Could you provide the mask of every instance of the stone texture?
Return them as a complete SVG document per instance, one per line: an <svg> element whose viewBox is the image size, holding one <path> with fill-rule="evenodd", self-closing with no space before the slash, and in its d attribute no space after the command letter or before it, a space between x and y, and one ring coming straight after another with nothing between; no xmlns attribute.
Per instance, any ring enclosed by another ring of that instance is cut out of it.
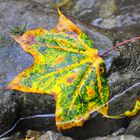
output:
<svg viewBox="0 0 140 140"><path fill-rule="evenodd" d="M0 132L6 131L6 128L8 128L12 125L14 124L15 120L17 117L18 108L17 104L16 99L13 95L13 94L9 92L5 92L5 94L1 93L0 96Z"/></svg>
<svg viewBox="0 0 140 140"><path fill-rule="evenodd" d="M74 140L72 138L61 135L63 134L52 132L54 131L48 131L47 133L38 138L38 140Z"/></svg>
<svg viewBox="0 0 140 140"><path fill-rule="evenodd" d="M26 25L26 30L32 29L40 27L50 29L56 25L58 18L56 11L52 10L44 5L43 1L39 4L37 0L34 1L30 0L26 1L20 0L21 1L11 0L1 0L0 7L0 76L0 88L5 87L17 74L21 72L28 67L33 63L33 59L30 55L23 51L19 45L13 41L9 35L9 32L13 31L13 28ZM107 65L109 85L110 85L111 93L110 98L114 97L117 94L125 92L123 95L110 102L110 107L109 111L110 115L115 115L122 113L126 110L132 109L137 98L140 97L139 86L139 80L140 68L139 70L140 59L139 54L140 50L138 45L133 45L131 44L127 46L124 46L116 51L114 51L104 58ZM2 126L0 129L1 134L6 130L12 127L15 122L20 118L33 115L40 114L47 114L54 113L55 107L55 102L52 96L46 95L41 95L25 93L18 92L12 91L5 92L1 91L0 96L0 126ZM137 118L132 121L129 125L130 120L131 119L123 119L117 120L104 118L99 114L94 116L93 114L83 127L79 127L63 132L63 134L77 138L80 138L80 140L90 137L97 136L102 136L109 135L116 131L120 129L125 129L129 126L131 129L134 125L136 130L134 134L138 133L139 125L136 126ZM103 1L99 0L92 0L88 3L83 0L78 0L76 1L71 1L71 3L66 9L66 5L61 7L66 13L77 17L83 20L90 20L96 18L100 16L106 19L116 12L117 8L115 5L113 9L109 9L109 13L106 14L102 11L96 13L95 16L93 10L98 11ZM97 47L101 53L112 46L117 39L122 37L116 37L115 33L111 31L102 30L92 26L83 23L71 17L70 17L73 22L81 28L84 32L88 34L95 43L95 47ZM20 129L24 129L49 130L56 130L55 125L54 118L42 118L37 118L27 119L19 123ZM108 10L109 4L111 2L116 5L117 5L116 1L110 0L112 1L104 0L105 9ZM130 129L128 129L128 134L130 134ZM106 18L105 15L110 16ZM111 26L107 24L109 27ZM132 24L128 25L131 26Z"/></svg>
<svg viewBox="0 0 140 140"><path fill-rule="evenodd" d="M126 134L129 134L134 135L138 137L140 137L140 113L132 119L130 124L126 132Z"/></svg>
<svg viewBox="0 0 140 140"><path fill-rule="evenodd" d="M83 140L87 138L98 136L104 136L109 135L118 130L121 128L123 128L127 127L127 126L129 122L129 120L125 119L108 119L104 117L103 116L98 114L99 115L91 116L91 118L87 121L86 121L82 127L76 127L69 130L62 131L63 135L69 136L74 138L77 139Z"/></svg>
<svg viewBox="0 0 140 140"><path fill-rule="evenodd" d="M111 136L105 137L101 137L86 139L89 140L140 140L140 138L136 137L132 135L120 135L122 136L112 137Z"/></svg>

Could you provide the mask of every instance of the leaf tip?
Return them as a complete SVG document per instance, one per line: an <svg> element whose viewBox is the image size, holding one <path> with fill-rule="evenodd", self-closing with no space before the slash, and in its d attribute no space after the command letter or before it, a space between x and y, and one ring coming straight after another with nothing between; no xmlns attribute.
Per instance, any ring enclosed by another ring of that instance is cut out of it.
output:
<svg viewBox="0 0 140 140"><path fill-rule="evenodd" d="M64 18L64 16L60 10L59 9L58 7L57 10L60 18L61 17L63 16Z"/></svg>
<svg viewBox="0 0 140 140"><path fill-rule="evenodd" d="M12 38L18 43L22 42L21 41L21 36L19 36L11 35Z"/></svg>

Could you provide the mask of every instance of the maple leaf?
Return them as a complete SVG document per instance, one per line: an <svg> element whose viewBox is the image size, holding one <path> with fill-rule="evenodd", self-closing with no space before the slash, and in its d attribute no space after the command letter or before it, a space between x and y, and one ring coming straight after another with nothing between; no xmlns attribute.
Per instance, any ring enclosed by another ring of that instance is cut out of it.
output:
<svg viewBox="0 0 140 140"><path fill-rule="evenodd" d="M70 128L74 126L82 126L87 119L93 111L97 111L107 117L108 107L109 90L105 73L105 63L103 59L98 55L98 50L94 46L93 41L75 25L69 20L58 10L60 16L59 21L55 28L49 31L41 28L36 29L25 32L22 36L14 36L14 38L21 46L25 51L29 53L34 57L34 61L33 65L28 68L17 76L14 80L9 83L8 88L11 89L19 90L24 92L28 92L53 95L56 101L56 124L59 129L66 129Z"/></svg>
<svg viewBox="0 0 140 140"><path fill-rule="evenodd" d="M24 71L17 76L8 86L8 88L23 91L23 92L46 93L54 96L56 100L56 124L59 129L65 129L70 128L74 126L81 126L84 122L89 116L91 111L95 110L104 104L108 101L109 92L106 79L105 72L105 63L103 59L98 56L98 50L93 47L94 45L91 39L85 34L59 11L60 18L58 23L55 28L49 31L41 28L25 32L22 36L17 36L13 38L21 45L24 50L31 54L34 58L34 64ZM97 111L103 114L107 114L108 106L107 104L106 106Z"/></svg>

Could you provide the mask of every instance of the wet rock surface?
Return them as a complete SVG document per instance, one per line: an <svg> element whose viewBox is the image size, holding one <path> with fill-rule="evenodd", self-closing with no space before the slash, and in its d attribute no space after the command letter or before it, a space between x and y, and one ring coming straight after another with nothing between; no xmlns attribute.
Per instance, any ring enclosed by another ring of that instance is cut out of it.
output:
<svg viewBox="0 0 140 140"><path fill-rule="evenodd" d="M98 116L92 118L85 122L83 126L81 127L71 128L73 129L62 131L63 135L69 136L75 138L75 139L84 140L87 138L98 136L103 136L110 135L114 132L121 128L126 128L128 124L129 120L125 119L116 119L118 120L104 118L104 117L100 115L96 115Z"/></svg>
<svg viewBox="0 0 140 140"><path fill-rule="evenodd" d="M139 28L140 18L140 4L139 0L134 0L133 2L130 0L88 0L88 2L84 0L73 0L73 4L66 6L65 6L61 9L64 9L68 14L72 15L77 18L78 18L83 21L89 22L93 25L97 26L104 29L112 29L118 32L122 32L126 35L128 36L133 35L131 36L139 35L139 31L140 27Z"/></svg>
<svg viewBox="0 0 140 140"><path fill-rule="evenodd" d="M2 132L6 131L6 128L8 128L15 123L15 120L17 117L18 106L17 105L16 100L12 93L8 92L5 92L5 94L1 94L0 99L0 132Z"/></svg>
<svg viewBox="0 0 140 140"><path fill-rule="evenodd" d="M51 140L74 140L72 138L61 135L63 134L52 132L54 131L48 131L47 133L38 138L38 140L46 140L44 139Z"/></svg>
<svg viewBox="0 0 140 140"><path fill-rule="evenodd" d="M140 137L140 131L139 133L140 127L139 123L140 125L140 112L138 115L134 117L129 125L128 130L127 128L126 134L127 134L136 135L134 136Z"/></svg>
<svg viewBox="0 0 140 140"><path fill-rule="evenodd" d="M41 27L46 29L50 29L56 25L58 18L56 11L50 9L46 1L30 0L31 1L1 0L0 3L0 71L0 88L6 87L7 84L18 74L28 67L33 64L33 59L30 55L23 51L19 45L10 37L9 33L14 34L14 33L19 34L27 30ZM120 39L124 34L124 30L129 32L133 30L130 36L138 34L134 26L138 25L140 21L138 17L134 24L130 21L128 25L120 21L120 26L110 23L114 22L111 17L116 18L120 14L127 17L127 12L131 12L138 16L139 2L136 0L130 5L127 1L123 3L121 0L117 1L113 0L110 1L106 0L104 2L100 0L80 0L75 1L63 0L60 7L67 15L75 16L81 20L85 20L107 29L119 27L123 33L119 36L113 31L102 30L92 26L85 24L74 18L69 16L73 22L81 28L94 42L100 53L102 53L107 49L114 45L115 41ZM140 62L140 52L139 41L135 44L129 44L113 51L108 55L104 57L107 65L108 79L111 92L110 99L118 95L122 94L110 102L109 109L109 115L117 115L122 113L127 110L132 110L136 100L140 95L140 70L139 66ZM55 102L52 96L17 92L15 91L0 91L0 133L2 134L11 128L19 118L40 114L51 114L55 112ZM126 134L132 134L140 137L139 127L139 113L134 119L107 119L98 114L94 116L93 114L83 127L78 127L62 132L63 134L80 140L96 136L103 136L110 135L114 132L120 129L126 130ZM54 117L44 118L34 118L21 121L18 126L19 130L28 129L42 130L45 131L50 130L57 131L55 125ZM102 18L103 22L97 22L97 18ZM137 11L133 7L137 4ZM116 139L120 139L122 137L116 137ZM131 30L126 27L132 27ZM108 20L112 20L113 21L105 22ZM126 135L125 139L129 137Z"/></svg>
<svg viewBox="0 0 140 140"><path fill-rule="evenodd" d="M100 137L88 139L86 140L139 140L140 138L136 137L132 135L121 135L123 136L111 137Z"/></svg>
<svg viewBox="0 0 140 140"><path fill-rule="evenodd" d="M62 134L51 131L47 131L46 133L40 134L40 132L36 131L32 131L30 135L29 134L27 138L31 138L37 140L35 139L40 140L76 140L70 137L64 136ZM84 140L140 140L140 138L136 137L132 135L122 135L120 136L115 136L117 137L112 136L100 137L95 137L87 139ZM18 138L12 137L8 137L0 139L1 140L19 140Z"/></svg>

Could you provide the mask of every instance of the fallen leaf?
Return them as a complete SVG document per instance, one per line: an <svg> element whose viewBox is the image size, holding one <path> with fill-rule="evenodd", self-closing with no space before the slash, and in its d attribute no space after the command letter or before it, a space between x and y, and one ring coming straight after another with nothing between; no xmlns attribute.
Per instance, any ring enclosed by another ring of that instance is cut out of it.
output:
<svg viewBox="0 0 140 140"><path fill-rule="evenodd" d="M21 36L14 36L14 38L21 46L25 51L29 53L34 57L34 61L33 65L28 68L17 76L8 86L8 88L18 90L25 92L39 93L42 94L46 93L54 96L56 100L56 124L59 129L67 129L76 126L82 126L87 119L94 110L100 113L105 116L108 116L108 106L109 90L106 77L105 70L105 63L103 59L98 55L98 50L94 46L93 41L75 25L68 19L59 11L59 21L55 28L49 31L44 29L40 28L33 30L27 31Z"/></svg>

